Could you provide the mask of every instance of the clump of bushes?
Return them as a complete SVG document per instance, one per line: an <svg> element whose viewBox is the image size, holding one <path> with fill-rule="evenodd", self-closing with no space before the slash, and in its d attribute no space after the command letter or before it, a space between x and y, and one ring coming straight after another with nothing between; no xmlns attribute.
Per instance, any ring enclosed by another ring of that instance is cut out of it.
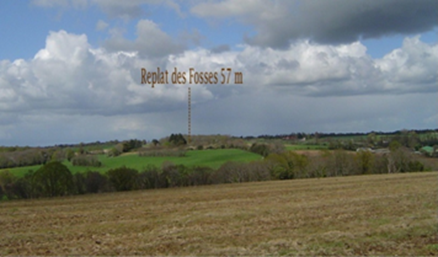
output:
<svg viewBox="0 0 438 257"><path fill-rule="evenodd" d="M267 144L263 143L253 143L249 149L249 151L260 155L264 157L266 157L270 154L274 153L278 154L284 152L285 150L284 145L280 143L276 142L274 143Z"/></svg>
<svg viewBox="0 0 438 257"><path fill-rule="evenodd" d="M107 173L108 179L109 181L115 189L117 191L127 191L136 189L136 186L135 188L138 172L138 171L134 169L128 168L124 166L119 168L109 170Z"/></svg>
<svg viewBox="0 0 438 257"><path fill-rule="evenodd" d="M188 143L182 134L171 134L171 135L168 142L172 145L175 146L180 146L185 145Z"/></svg>
<svg viewBox="0 0 438 257"><path fill-rule="evenodd" d="M93 155L80 155L73 157L71 160L72 165L74 166L78 166L97 167L101 167L102 165L102 163L98 160L97 156Z"/></svg>
<svg viewBox="0 0 438 257"><path fill-rule="evenodd" d="M120 143L119 143L109 150L107 154L110 157L116 157L124 153L132 151L139 149L141 149L144 144L146 144L146 141L143 141L135 139L131 139L131 140L124 141Z"/></svg>
<svg viewBox="0 0 438 257"><path fill-rule="evenodd" d="M74 183L77 194L96 193L110 192L114 190L108 179L106 175L96 171L88 171L84 173L78 173L74 174Z"/></svg>

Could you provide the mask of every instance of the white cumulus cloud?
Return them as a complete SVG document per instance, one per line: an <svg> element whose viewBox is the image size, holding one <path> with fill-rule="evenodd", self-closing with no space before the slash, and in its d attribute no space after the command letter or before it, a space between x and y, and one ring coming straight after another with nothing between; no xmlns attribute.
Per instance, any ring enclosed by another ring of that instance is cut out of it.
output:
<svg viewBox="0 0 438 257"><path fill-rule="evenodd" d="M427 127L435 120L436 106L423 106L423 101L432 101L437 95L438 45L425 44L417 37L406 38L402 46L379 59L374 59L368 55L366 47L359 42L344 44L335 46L312 43L305 40L296 42L283 49L246 45L238 46L234 49L226 48L220 51L199 48L168 54L164 49L158 58L139 53L141 49L114 49L110 51L105 47L92 48L86 36L61 31L48 33L45 47L37 52L33 59L0 60L0 139L12 143L17 138L30 144L65 142L72 138L79 138L83 141L122 139L128 137L160 137L174 132L182 133L186 132L187 114L187 87L192 87L193 117L194 133L221 133L242 135L270 133L286 133L290 131L340 131L393 130L405 127ZM232 68L233 72L243 72L243 85L235 84L232 78L229 84L170 84L150 86L140 84L142 67L154 72L158 67L169 72L169 79L175 68L187 75L191 67L198 72L218 72L220 77L221 68ZM161 42L159 36L167 37L154 23L146 20L139 23L138 30L155 31L158 38L154 41L140 35L137 40L151 43L150 50ZM38 140L27 136L39 134ZM97 128L102 131L88 132Z"/></svg>

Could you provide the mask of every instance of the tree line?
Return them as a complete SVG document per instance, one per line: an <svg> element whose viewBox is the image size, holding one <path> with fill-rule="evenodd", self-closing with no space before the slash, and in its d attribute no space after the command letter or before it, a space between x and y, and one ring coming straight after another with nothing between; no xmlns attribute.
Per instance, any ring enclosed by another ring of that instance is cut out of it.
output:
<svg viewBox="0 0 438 257"><path fill-rule="evenodd" d="M141 148L147 142L143 140L132 139L120 142L118 141L111 141L104 143L99 142L86 144L72 145L60 145L52 147L37 147L33 148L29 147L0 147L0 169L29 166L46 164L52 161L61 161L66 160L71 161L73 165L82 166L89 166L98 167L100 165L96 157L90 154L94 152L96 153L103 154L104 152L101 146L115 144L107 154L111 156L117 156L123 153Z"/></svg>
<svg viewBox="0 0 438 257"><path fill-rule="evenodd" d="M309 133L301 132L285 134L270 135L266 134L260 135L256 137L254 136L246 136L241 138L250 139L258 138L261 139L279 139L287 137L295 137L299 139L307 137L309 138L313 138L317 137L321 139L325 138L348 137L365 137L370 134L374 134L378 136L402 136L407 133L411 133L413 132L419 135L425 135L432 134L435 139L436 137L436 133L438 133L438 129L425 129L423 130L399 130L390 132L374 131L363 133L359 132L341 133L327 133L321 132Z"/></svg>
<svg viewBox="0 0 438 257"><path fill-rule="evenodd" d="M377 154L366 151L353 152L344 150L324 151L316 155L299 154L293 151L286 151L279 146L262 144L253 144L250 149L264 157L262 160L247 163L235 162L226 162L215 170L209 167L177 165L170 162L164 162L161 167L149 166L140 171L124 166L102 173L95 171L90 171L72 174L68 168L59 161L53 160L47 163L35 171L30 171L22 177L18 177L6 170L0 172L0 199L22 199L96 193L177 187L195 186L228 183L276 180L372 174L393 173L423 171L438 167L426 167L418 157L400 144L393 144L388 154Z"/></svg>

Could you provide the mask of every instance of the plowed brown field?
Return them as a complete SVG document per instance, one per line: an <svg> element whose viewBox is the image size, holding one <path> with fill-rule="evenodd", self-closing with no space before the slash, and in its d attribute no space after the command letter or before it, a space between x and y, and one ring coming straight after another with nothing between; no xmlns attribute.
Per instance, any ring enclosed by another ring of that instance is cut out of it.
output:
<svg viewBox="0 0 438 257"><path fill-rule="evenodd" d="M0 255L210 255L438 255L438 172L361 176L252 183L197 187L69 197L64 198L0 202Z"/></svg>

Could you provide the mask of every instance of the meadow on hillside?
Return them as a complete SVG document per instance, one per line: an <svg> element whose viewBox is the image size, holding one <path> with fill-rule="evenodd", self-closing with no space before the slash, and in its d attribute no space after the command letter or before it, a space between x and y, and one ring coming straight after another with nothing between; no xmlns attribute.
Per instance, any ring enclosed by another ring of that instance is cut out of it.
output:
<svg viewBox="0 0 438 257"><path fill-rule="evenodd" d="M247 162L261 159L261 156L250 152L238 149L217 149L213 150L194 150L186 152L186 156L182 157L141 157L134 153L130 153L115 157L109 157L106 155L99 155L98 159L102 162L102 167L96 167L74 166L68 161L66 160L62 163L67 166L72 173L80 172L84 172L88 170L103 172L112 169L124 166L135 169L140 170L144 169L147 165L153 165L159 167L165 162L171 162L177 165L180 164L187 166L205 166L217 169L224 163L228 161ZM6 169L8 170L17 176L22 176L30 170L36 170L43 165L30 166Z"/></svg>

